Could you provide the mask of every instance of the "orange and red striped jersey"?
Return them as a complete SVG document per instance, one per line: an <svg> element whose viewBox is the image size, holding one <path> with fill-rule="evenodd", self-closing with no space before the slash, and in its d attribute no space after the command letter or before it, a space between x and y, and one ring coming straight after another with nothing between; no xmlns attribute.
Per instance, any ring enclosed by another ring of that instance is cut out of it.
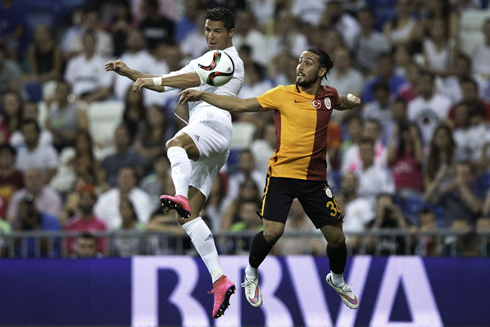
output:
<svg viewBox="0 0 490 327"><path fill-rule="evenodd" d="M333 109L340 103L340 98L336 89L328 86L322 86L316 97L304 92L298 92L295 85L279 86L268 91L256 98L264 110L275 110L276 148L269 162L268 172L269 176L292 178L307 180L326 181L326 174L327 164L326 160L327 148L327 129Z"/></svg>

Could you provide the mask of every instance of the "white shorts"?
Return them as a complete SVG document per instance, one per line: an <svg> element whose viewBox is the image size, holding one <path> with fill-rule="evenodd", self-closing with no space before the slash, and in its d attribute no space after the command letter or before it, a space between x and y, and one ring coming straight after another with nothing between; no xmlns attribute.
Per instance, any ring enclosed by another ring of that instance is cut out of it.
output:
<svg viewBox="0 0 490 327"><path fill-rule="evenodd" d="M217 174L226 162L230 152L232 133L232 124L229 116L217 112L207 111L199 114L199 117L193 117L193 121L188 125L179 131L179 133L184 133L190 136L196 145L200 153L200 158L196 161L191 161L192 170L190 180L190 185L200 190L207 199L209 195Z"/></svg>

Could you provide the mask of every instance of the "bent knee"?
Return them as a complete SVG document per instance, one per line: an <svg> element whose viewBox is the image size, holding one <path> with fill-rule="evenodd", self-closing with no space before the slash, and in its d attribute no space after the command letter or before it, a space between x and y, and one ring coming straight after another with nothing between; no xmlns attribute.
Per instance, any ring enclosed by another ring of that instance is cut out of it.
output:
<svg viewBox="0 0 490 327"><path fill-rule="evenodd" d="M275 244L283 234L283 229L281 230L264 230L264 237L266 241L270 244Z"/></svg>
<svg viewBox="0 0 490 327"><path fill-rule="evenodd" d="M345 244L345 237L342 233L342 235L334 239L329 240L328 245L334 248L340 248L344 246Z"/></svg>

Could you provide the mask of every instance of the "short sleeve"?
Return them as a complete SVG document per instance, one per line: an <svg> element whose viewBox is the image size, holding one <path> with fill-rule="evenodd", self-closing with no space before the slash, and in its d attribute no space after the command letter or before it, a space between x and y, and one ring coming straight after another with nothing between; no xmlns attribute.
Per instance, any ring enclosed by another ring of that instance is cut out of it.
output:
<svg viewBox="0 0 490 327"><path fill-rule="evenodd" d="M259 102L263 109L264 110L280 110L280 106L282 102L282 100L284 96L285 91L283 86L279 86L277 87L272 89L257 97L258 102Z"/></svg>

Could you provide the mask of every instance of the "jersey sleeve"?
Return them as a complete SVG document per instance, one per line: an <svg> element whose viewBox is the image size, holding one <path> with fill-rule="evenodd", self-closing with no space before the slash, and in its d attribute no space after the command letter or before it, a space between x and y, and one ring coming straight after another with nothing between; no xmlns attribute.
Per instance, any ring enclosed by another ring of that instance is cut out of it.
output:
<svg viewBox="0 0 490 327"><path fill-rule="evenodd" d="M341 104L340 103L341 101L340 96L336 88L330 87L332 93L331 100L332 104L332 108L334 108Z"/></svg>
<svg viewBox="0 0 490 327"><path fill-rule="evenodd" d="M263 109L264 110L280 110L281 104L284 97L284 95L285 91L283 86L278 86L266 92L260 96L257 97L258 102L259 102Z"/></svg>

